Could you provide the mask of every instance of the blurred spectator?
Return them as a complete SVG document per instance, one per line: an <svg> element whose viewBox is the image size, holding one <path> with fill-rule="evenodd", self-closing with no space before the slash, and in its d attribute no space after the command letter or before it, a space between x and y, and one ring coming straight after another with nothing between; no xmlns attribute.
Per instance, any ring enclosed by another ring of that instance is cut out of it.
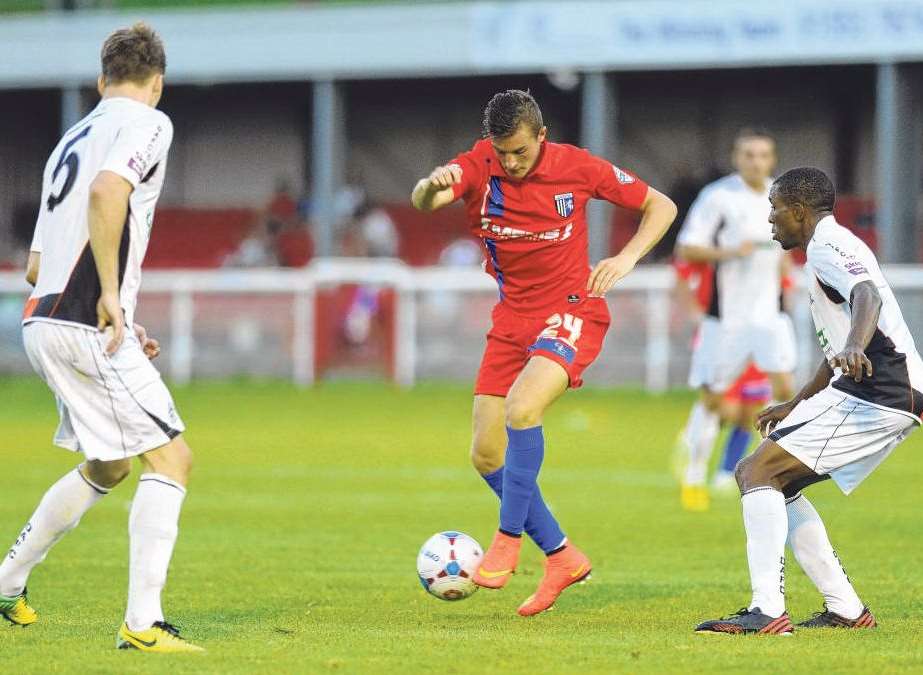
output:
<svg viewBox="0 0 923 675"><path fill-rule="evenodd" d="M399 248L399 236L394 222L386 210L378 206L372 207L366 203L359 210L351 221L345 226L341 242L342 255L349 257L397 257Z"/></svg>
<svg viewBox="0 0 923 675"><path fill-rule="evenodd" d="M370 208L366 202L360 209L352 223L347 229L342 244L344 254L362 257L393 258L397 256L399 239L395 225L389 214L380 207ZM376 319L380 320L382 288L369 285L357 287L345 315L342 328L343 336L350 345L358 346L367 342L372 333Z"/></svg>
<svg viewBox="0 0 923 675"><path fill-rule="evenodd" d="M281 231L295 227L301 223L298 212L298 205L292 194L291 184L284 177L277 180L274 194L265 209L265 219L269 232L274 235Z"/></svg>
<svg viewBox="0 0 923 675"><path fill-rule="evenodd" d="M364 210L368 209L368 196L361 177L361 173L357 168L353 168L344 184L336 192L334 199L334 214L335 222L339 225L344 225L358 218Z"/></svg>
<svg viewBox="0 0 923 675"><path fill-rule="evenodd" d="M256 225L241 243L237 250L227 256L223 264L226 267L273 267L279 265L279 258L276 246L275 236L271 233L267 222L263 222Z"/></svg>

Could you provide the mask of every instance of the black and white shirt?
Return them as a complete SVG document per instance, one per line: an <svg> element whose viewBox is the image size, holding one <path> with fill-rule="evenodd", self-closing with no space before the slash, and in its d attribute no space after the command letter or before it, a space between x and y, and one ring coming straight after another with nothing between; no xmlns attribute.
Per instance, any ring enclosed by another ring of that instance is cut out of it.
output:
<svg viewBox="0 0 923 675"><path fill-rule="evenodd" d="M722 261L715 265L715 278L712 300L706 310L709 315L719 318L723 324L737 324L758 325L773 322L781 310L781 266L783 251L772 239L772 227L768 220L770 209L768 197L771 180L767 180L762 190L754 190L737 173L724 177L706 186L693 203L678 236L678 244L705 247L738 248L746 242L755 244L755 251L749 256Z"/></svg>
<svg viewBox="0 0 923 675"><path fill-rule="evenodd" d="M837 370L832 383L833 388L877 406L913 416L919 422L923 410L923 363L890 286L884 279L874 253L858 238L829 215L819 222L808 246L805 270L809 277L811 309L821 347L826 358L830 359L844 348L851 328L852 313L850 299L853 288L861 282L870 281L877 287L882 303L876 331L865 352L873 366L873 376L857 383Z"/></svg>
<svg viewBox="0 0 923 675"><path fill-rule="evenodd" d="M114 172L128 181L133 188L119 253L120 300L128 324L132 324L141 278L141 265L146 252L155 206L163 186L167 157L173 135L172 123L167 115L141 102L126 98L116 97L102 100L93 111L66 132L53 151L45 166L41 203L31 250L42 254L37 284L27 305L24 321L48 321L96 328L96 306L100 293L100 284L89 242L88 215L89 188L100 171Z"/></svg>

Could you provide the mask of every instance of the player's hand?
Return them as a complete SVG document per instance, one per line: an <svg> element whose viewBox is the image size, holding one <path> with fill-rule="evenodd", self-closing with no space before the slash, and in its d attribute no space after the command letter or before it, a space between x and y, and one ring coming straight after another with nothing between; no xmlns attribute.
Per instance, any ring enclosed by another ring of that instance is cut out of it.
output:
<svg viewBox="0 0 923 675"><path fill-rule="evenodd" d="M124 339L124 315L120 303L119 293L101 295L97 304L98 330L102 332L108 327L112 328L111 338L105 350L107 354L112 355L117 351Z"/></svg>
<svg viewBox="0 0 923 675"><path fill-rule="evenodd" d="M134 330L135 334L145 354L149 360L152 360L158 356L161 352L159 341L153 338L149 338L144 327L138 324L134 324Z"/></svg>
<svg viewBox="0 0 923 675"><path fill-rule="evenodd" d="M428 178L431 189L438 191L451 187L453 185L461 183L462 179L462 168L457 164L451 164L438 167L432 171Z"/></svg>
<svg viewBox="0 0 923 675"><path fill-rule="evenodd" d="M839 367L845 376L853 378L856 383L861 382L864 374L870 378L873 374L873 370L872 365L865 353L863 349L853 345L847 345L844 349L829 360L829 364L832 369Z"/></svg>
<svg viewBox="0 0 923 675"><path fill-rule="evenodd" d="M796 405L794 401L790 401L776 405L767 407L758 414L755 426L763 438L768 436L779 422L789 415Z"/></svg>
<svg viewBox="0 0 923 675"><path fill-rule="evenodd" d="M602 297L621 279L633 270L637 262L631 255L619 254L613 257L602 260L595 266L591 273L587 283L586 289L590 297Z"/></svg>

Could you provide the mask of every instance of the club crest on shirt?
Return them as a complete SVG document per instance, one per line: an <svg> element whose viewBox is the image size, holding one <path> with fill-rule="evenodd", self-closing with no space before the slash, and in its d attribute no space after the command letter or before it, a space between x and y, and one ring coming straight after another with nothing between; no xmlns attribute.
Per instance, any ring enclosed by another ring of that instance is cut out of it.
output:
<svg viewBox="0 0 923 675"><path fill-rule="evenodd" d="M618 166L613 165L613 170L619 183L624 185L631 184L635 182L635 178L626 172L617 167Z"/></svg>
<svg viewBox="0 0 923 675"><path fill-rule="evenodd" d="M574 207L574 198L572 192L571 192L554 195L554 198L556 210L559 216L563 218L569 217L573 213Z"/></svg>

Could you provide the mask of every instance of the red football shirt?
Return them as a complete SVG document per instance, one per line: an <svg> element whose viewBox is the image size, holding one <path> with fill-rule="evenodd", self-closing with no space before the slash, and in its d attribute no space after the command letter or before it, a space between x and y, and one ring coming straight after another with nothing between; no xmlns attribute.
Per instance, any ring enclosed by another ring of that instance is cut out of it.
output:
<svg viewBox="0 0 923 675"><path fill-rule="evenodd" d="M456 198L463 198L472 231L485 245L486 271L497 280L502 302L515 312L532 316L560 306L573 296L583 299L590 270L585 204L592 198L604 199L620 206L638 210L646 197L649 187L640 179L583 149L564 144L545 142L535 166L523 180L513 180L507 176L489 140L481 140L451 161L462 168L462 182L452 187Z"/></svg>
<svg viewBox="0 0 923 675"><path fill-rule="evenodd" d="M686 282L693 293L697 303L702 311L708 310L712 299L714 284L714 269L711 264L702 262L697 263L675 260L673 264L678 277Z"/></svg>

